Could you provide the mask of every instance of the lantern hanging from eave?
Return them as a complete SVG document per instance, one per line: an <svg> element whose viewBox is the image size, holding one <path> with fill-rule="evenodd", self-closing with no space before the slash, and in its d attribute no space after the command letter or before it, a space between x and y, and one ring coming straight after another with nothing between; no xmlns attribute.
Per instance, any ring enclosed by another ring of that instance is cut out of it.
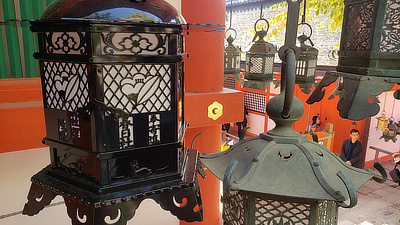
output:
<svg viewBox="0 0 400 225"><path fill-rule="evenodd" d="M253 39L253 42L250 48L246 53L245 76L245 81L244 86L246 87L260 89L265 90L268 86L271 81L273 81L274 63L275 56L278 51L273 44L266 42L264 39L267 34L269 27L269 22L265 19L261 18L256 21L254 26L256 33ZM265 21L267 25L267 29L262 28L261 30L257 30L257 23L260 21Z"/></svg>
<svg viewBox="0 0 400 225"><path fill-rule="evenodd" d="M314 46L314 44L311 40L310 38L312 34L312 30L311 26L307 23L301 23L299 26L303 24L308 26L309 27L311 31L309 36L303 34L298 37L298 41L300 42L300 49L301 51L299 59L296 63L296 83L311 83L315 82L315 76L317 63L318 51ZM310 42L311 46L304 43L308 40Z"/></svg>
<svg viewBox="0 0 400 225"><path fill-rule="evenodd" d="M224 60L224 79L226 79L230 74L234 77L236 81L240 81L240 68L241 52L240 48L237 47L233 45L233 42L236 38L237 31L232 28L228 28L230 29L227 29L225 34L227 34L230 30L234 32L234 37L231 36L233 35L229 35L226 39L228 43L228 45L225 49Z"/></svg>

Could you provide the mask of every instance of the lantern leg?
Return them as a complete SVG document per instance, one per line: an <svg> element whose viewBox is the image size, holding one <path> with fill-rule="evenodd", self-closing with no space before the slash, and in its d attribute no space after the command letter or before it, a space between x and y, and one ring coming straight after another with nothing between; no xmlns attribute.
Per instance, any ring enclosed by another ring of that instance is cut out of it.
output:
<svg viewBox="0 0 400 225"><path fill-rule="evenodd" d="M46 188L36 184L37 183L32 183L27 197L28 201L25 205L22 214L32 216L38 213L46 206L50 204L52 200L56 197L57 194L51 191Z"/></svg>
<svg viewBox="0 0 400 225"><path fill-rule="evenodd" d="M67 211L73 225L107 225L111 224L120 225L126 225L129 220L132 219L138 207L142 201L137 199L108 205L102 206L97 208L92 206L88 206L87 204L79 202L79 200L75 200L64 197L64 200L67 207Z"/></svg>
<svg viewBox="0 0 400 225"><path fill-rule="evenodd" d="M187 222L202 221L203 215L202 203L201 198L200 191L197 181L194 186L172 191L170 192L166 192L152 198L165 210L170 211L173 215L177 216L181 220L183 220Z"/></svg>

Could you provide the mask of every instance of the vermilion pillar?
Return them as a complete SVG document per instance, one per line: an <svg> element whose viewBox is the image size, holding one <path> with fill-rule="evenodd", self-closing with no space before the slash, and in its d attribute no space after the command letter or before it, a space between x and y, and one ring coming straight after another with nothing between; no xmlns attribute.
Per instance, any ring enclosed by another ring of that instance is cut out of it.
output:
<svg viewBox="0 0 400 225"><path fill-rule="evenodd" d="M243 120L244 97L244 93L236 91L223 89L224 41L224 31L216 31L200 25L190 25L189 34L185 40L185 51L190 55L185 60L185 120L190 123L185 138L185 144L189 147L194 136L203 130L203 132L194 143L194 148L201 152L212 153L220 151L221 139L221 124ZM185 0L181 2L181 10L184 17L188 23L205 24L225 24L225 0L203 0L199 1ZM219 180L206 170L206 181L199 177L200 183L200 189L203 201L204 219L201 223L196 222L191 224L219 225L219 198L220 193ZM210 110L215 104L216 101L220 107L218 110L218 116L213 118L209 117ZM185 221L180 224L187 224Z"/></svg>

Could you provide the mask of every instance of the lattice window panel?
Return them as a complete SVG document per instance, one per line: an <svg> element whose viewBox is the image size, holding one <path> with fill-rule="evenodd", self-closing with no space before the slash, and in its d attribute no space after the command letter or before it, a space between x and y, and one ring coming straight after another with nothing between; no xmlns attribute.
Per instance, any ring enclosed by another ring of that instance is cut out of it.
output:
<svg viewBox="0 0 400 225"><path fill-rule="evenodd" d="M306 73L305 69L307 61L299 60L296 63L296 75L303 76L305 76L305 71Z"/></svg>
<svg viewBox="0 0 400 225"><path fill-rule="evenodd" d="M223 217L225 224L232 225L245 225L245 202L247 199L246 195L240 192L237 192L237 193L233 195L227 194L224 193L223 202Z"/></svg>
<svg viewBox="0 0 400 225"><path fill-rule="evenodd" d="M255 199L256 207L255 220L255 224L280 224L303 225L308 225L310 221L310 211L311 207L307 204L291 203L279 201L271 200L264 200L257 198Z"/></svg>
<svg viewBox="0 0 400 225"><path fill-rule="evenodd" d="M382 27L382 32L380 46L380 52L395 52L400 53L400 29L398 29L399 23L400 0L388 0L387 2L386 11L383 28Z"/></svg>
<svg viewBox="0 0 400 225"><path fill-rule="evenodd" d="M249 92L245 92L245 103L244 103L247 110L249 110L265 114L266 110L266 97L265 95Z"/></svg>
<svg viewBox="0 0 400 225"><path fill-rule="evenodd" d="M262 73L262 62L263 62L262 58L258 58L252 57L250 60L250 73Z"/></svg>
<svg viewBox="0 0 400 225"><path fill-rule="evenodd" d="M142 65L144 64L130 64L114 65L103 65L103 79L105 104L112 107L122 109L127 112L133 114L166 111L171 110L172 99L171 98L172 89L171 80L172 78L170 65L156 64Z"/></svg>
<svg viewBox="0 0 400 225"><path fill-rule="evenodd" d="M316 225L336 224L338 224L338 207L335 201L321 201L317 206L317 213L318 217Z"/></svg>
<svg viewBox="0 0 400 225"><path fill-rule="evenodd" d="M161 130L160 125L161 123L160 114L152 114L148 116L149 128L149 145L152 145L160 143L160 132Z"/></svg>
<svg viewBox="0 0 400 225"><path fill-rule="evenodd" d="M236 82L234 78L230 76L229 76L224 80L223 85L224 88L235 89L236 86Z"/></svg>
<svg viewBox="0 0 400 225"><path fill-rule="evenodd" d="M269 57L265 59L265 63L264 72L266 74L273 74L274 64L274 57L272 56L273 57Z"/></svg>
<svg viewBox="0 0 400 225"><path fill-rule="evenodd" d="M349 16L347 22L344 26L345 33L346 37L344 41L344 50L355 51L364 51L368 50L370 39L373 10L374 0L368 1L350 5L347 14Z"/></svg>
<svg viewBox="0 0 400 225"><path fill-rule="evenodd" d="M89 92L87 68L87 64L54 62L43 62L45 98L45 107L50 108L67 111L74 112L80 107L85 106L89 100Z"/></svg>

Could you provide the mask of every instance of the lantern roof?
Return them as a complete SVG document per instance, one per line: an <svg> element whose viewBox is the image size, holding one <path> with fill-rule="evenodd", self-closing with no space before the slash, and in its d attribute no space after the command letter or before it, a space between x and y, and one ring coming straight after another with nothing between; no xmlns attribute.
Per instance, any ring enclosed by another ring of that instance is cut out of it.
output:
<svg viewBox="0 0 400 225"><path fill-rule="evenodd" d="M142 22L157 23L180 24L185 24L186 22L180 13L172 6L163 0L148 0L144 1L140 0L56 0L46 8L41 17L41 20L80 19L105 21L110 22Z"/></svg>
<svg viewBox="0 0 400 225"><path fill-rule="evenodd" d="M372 177L376 175L374 171L356 168L348 165L337 156L321 145L296 132L292 128L292 124L302 116L304 107L299 98L294 98L291 115L289 119L279 119L283 106L284 92L268 101L267 110L268 115L276 124L275 128L256 137L246 139L234 145L229 149L223 152L206 155L201 155L201 161L215 176L224 181L224 186L229 185L229 191L245 191L293 198L327 200L342 202L350 197L349 191L353 193ZM229 165L236 160L237 164L236 168L229 169ZM347 176L353 186L345 182Z"/></svg>

